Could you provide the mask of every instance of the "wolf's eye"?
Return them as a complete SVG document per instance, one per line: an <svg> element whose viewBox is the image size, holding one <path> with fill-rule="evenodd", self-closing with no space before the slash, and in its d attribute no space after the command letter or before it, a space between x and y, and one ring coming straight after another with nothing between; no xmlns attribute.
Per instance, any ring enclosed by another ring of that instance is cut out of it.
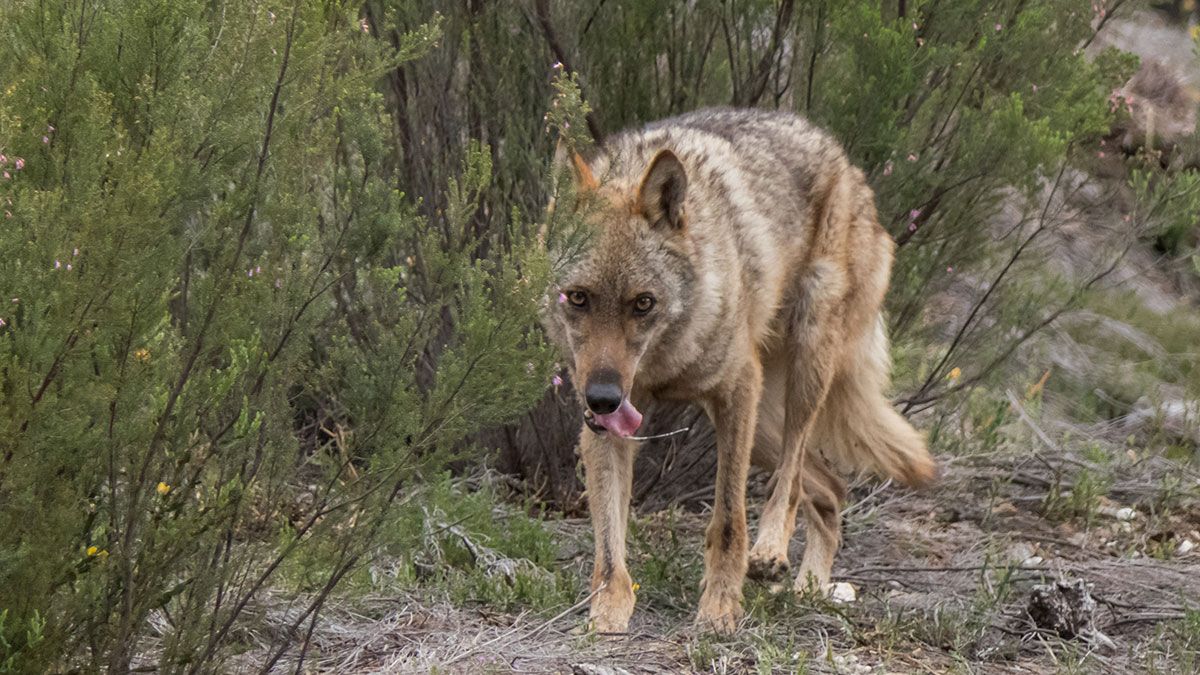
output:
<svg viewBox="0 0 1200 675"><path fill-rule="evenodd" d="M634 304L634 313L639 316L643 316L649 313L655 305L655 298L649 294L642 294L635 299Z"/></svg>
<svg viewBox="0 0 1200 675"><path fill-rule="evenodd" d="M567 299L572 305L578 308L586 307L587 301L587 294L581 291L571 291L567 293Z"/></svg>

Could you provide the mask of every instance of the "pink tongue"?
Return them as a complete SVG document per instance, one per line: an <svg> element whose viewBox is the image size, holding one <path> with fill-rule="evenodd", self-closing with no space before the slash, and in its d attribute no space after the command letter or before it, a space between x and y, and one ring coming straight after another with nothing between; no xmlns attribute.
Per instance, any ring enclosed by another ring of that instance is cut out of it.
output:
<svg viewBox="0 0 1200 675"><path fill-rule="evenodd" d="M607 414L595 414L593 418L595 422L617 436L624 438L633 435L641 425L643 418L641 414L626 398L615 412Z"/></svg>

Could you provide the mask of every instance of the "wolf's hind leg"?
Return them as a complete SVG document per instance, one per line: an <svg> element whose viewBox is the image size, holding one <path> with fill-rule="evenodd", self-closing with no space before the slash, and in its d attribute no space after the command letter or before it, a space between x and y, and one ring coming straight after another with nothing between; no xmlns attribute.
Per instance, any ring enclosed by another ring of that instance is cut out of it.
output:
<svg viewBox="0 0 1200 675"><path fill-rule="evenodd" d="M588 504L594 531L595 547L594 567L591 584L594 594L590 610L590 624L598 632L626 632L635 602L631 578L626 567L626 534L630 500L633 463L637 447L637 442L613 437L610 433L600 437L585 426L581 433L580 451L584 464Z"/></svg>
<svg viewBox="0 0 1200 675"><path fill-rule="evenodd" d="M841 511L846 493L845 483L828 465L818 452L807 454L801 477L803 484L801 510L805 521L806 541L802 562L794 585L795 591L802 592L810 590L824 592L828 590L835 555L841 543Z"/></svg>
<svg viewBox="0 0 1200 675"><path fill-rule="evenodd" d="M832 306L841 296L845 281L834 265L814 263L814 270L798 290L804 301L798 301L789 318L786 339L787 359L784 365L787 381L784 397L784 418L780 459L773 478L774 485L759 522L759 531L749 559L751 572L756 578L779 582L788 571L787 551L795 526L797 510L805 498L806 483L800 479L805 467L807 447L811 441L816 422L830 388L839 354L835 340L841 328L834 324Z"/></svg>

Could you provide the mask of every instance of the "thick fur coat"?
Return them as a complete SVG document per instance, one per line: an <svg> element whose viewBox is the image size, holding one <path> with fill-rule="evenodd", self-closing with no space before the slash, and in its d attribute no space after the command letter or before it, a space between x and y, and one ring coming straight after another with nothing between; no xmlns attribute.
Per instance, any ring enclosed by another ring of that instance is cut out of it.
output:
<svg viewBox="0 0 1200 675"><path fill-rule="evenodd" d="M789 572L788 547L799 513L808 529L807 545L794 585L798 590L827 588L838 546L845 471L870 471L914 486L929 481L936 471L921 435L892 408L885 396L890 366L881 312L895 244L877 222L873 192L833 138L796 115L774 112L720 109L694 112L611 137L590 157L565 157L596 233L584 255L567 267L552 290L546 323L550 336L569 354L573 380L588 410L579 441L596 544L591 620L598 631L626 631L635 600L625 562L625 537L640 407L653 398L684 400L703 406L715 426L719 456L713 516L706 535L705 571L697 621L718 631L733 631L741 614L742 584L747 574L776 582ZM744 495L751 460L773 473L771 494L763 510L753 547L749 543Z"/></svg>

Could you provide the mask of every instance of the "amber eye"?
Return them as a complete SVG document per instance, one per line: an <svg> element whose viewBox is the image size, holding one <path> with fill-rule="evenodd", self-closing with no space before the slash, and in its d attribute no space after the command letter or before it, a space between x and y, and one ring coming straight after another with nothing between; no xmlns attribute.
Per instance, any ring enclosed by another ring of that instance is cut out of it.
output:
<svg viewBox="0 0 1200 675"><path fill-rule="evenodd" d="M581 291L571 291L567 293L567 300L574 306L578 308L586 307L587 301L587 294Z"/></svg>
<svg viewBox="0 0 1200 675"><path fill-rule="evenodd" d="M634 310L635 314L640 316L648 314L653 308L655 304L655 298L649 294L642 294L635 299L634 304Z"/></svg>

